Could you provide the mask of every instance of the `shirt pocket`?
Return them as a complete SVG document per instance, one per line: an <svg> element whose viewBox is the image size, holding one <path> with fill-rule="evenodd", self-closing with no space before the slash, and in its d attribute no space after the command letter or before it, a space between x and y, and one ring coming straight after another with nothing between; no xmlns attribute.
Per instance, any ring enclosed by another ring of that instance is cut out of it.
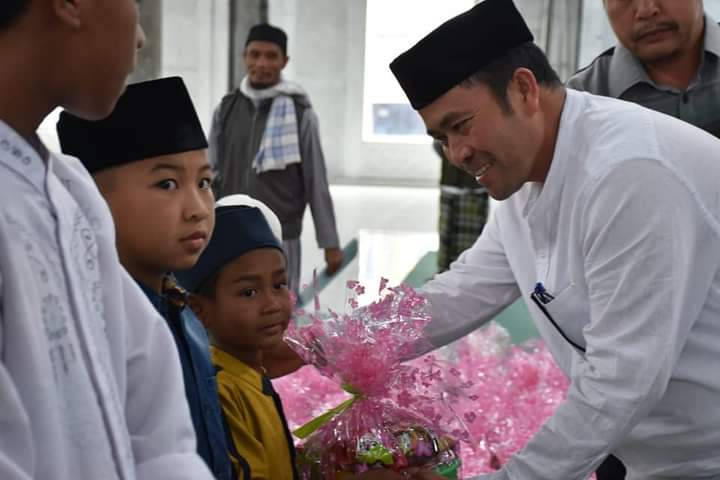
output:
<svg viewBox="0 0 720 480"><path fill-rule="evenodd" d="M584 328L590 321L588 300L575 285L573 281L559 289L552 299L546 303L533 298L534 302L557 331L568 343L581 353L585 353L586 341L583 332Z"/></svg>

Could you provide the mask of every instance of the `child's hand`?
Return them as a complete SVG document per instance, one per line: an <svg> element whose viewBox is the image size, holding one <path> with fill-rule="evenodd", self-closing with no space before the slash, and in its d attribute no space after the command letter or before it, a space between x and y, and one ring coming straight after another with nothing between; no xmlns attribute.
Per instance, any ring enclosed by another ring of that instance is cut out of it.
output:
<svg viewBox="0 0 720 480"><path fill-rule="evenodd" d="M337 272L340 267L342 263L343 257L343 253L341 249L337 248L326 248L325 251L325 259L327 267L327 274L331 275Z"/></svg>

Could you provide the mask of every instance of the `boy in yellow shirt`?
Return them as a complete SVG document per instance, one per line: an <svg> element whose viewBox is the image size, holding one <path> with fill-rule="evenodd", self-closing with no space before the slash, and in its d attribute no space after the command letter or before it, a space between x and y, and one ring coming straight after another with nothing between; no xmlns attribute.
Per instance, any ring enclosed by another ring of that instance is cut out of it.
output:
<svg viewBox="0 0 720 480"><path fill-rule="evenodd" d="M289 348L282 343L282 336L290 320L292 307L287 282L286 259L281 246L281 224L273 212L264 204L245 195L232 195L219 200L215 210L216 220L215 229L208 245L193 268L175 274L181 284L191 292L189 303L208 330L211 343L212 358L217 370L217 383L222 406L234 441L235 453L246 460L250 471L242 480L299 480L295 464L295 450L279 397L274 390L264 367L264 360L275 363L279 358L287 362ZM352 478L352 480L398 480L415 477L406 471L407 476L385 469L374 469Z"/></svg>
<svg viewBox="0 0 720 480"><path fill-rule="evenodd" d="M263 351L277 347L290 320L291 310L286 259L282 250L279 222L268 208L258 202L260 206L230 205L216 207L216 221L215 230L206 249L194 267L177 274L179 282L191 292L190 304L209 332L213 362L218 370L217 381L221 403L238 453L249 463L251 479L293 480L298 478L294 462L295 452L280 401L263 367ZM276 233L270 226L270 222L276 226Z"/></svg>

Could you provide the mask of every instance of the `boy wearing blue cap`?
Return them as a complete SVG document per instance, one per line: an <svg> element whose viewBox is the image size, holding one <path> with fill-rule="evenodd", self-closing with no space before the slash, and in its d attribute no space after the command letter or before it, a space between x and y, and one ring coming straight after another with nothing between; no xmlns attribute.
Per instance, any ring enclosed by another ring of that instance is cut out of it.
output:
<svg viewBox="0 0 720 480"><path fill-rule="evenodd" d="M191 304L209 331L213 361L218 371L217 378L221 402L238 452L248 461L253 479L290 480L298 478L294 463L295 451L279 398L263 368L263 351L277 347L290 320L291 308L286 261L279 234L273 232L266 217L273 215L271 211L245 205L225 205L216 207L216 228L208 246L194 267L178 274L178 280L191 291ZM270 222L280 225L274 217Z"/></svg>
<svg viewBox="0 0 720 480"><path fill-rule="evenodd" d="M93 175L112 212L116 227L118 252L122 263L152 303L165 319L174 337L182 367L187 399L197 439L197 450L217 479L230 480L234 475L228 452L228 444L215 384L214 369L210 360L208 338L202 326L190 309L185 308L185 293L174 284L167 272L192 266L197 260L212 232L214 221L213 207L214 197L210 187L212 176L206 153L207 143L191 100L182 79L172 77L129 85L111 115L102 121L90 122L63 111L58 124L58 133L63 151L78 157Z"/></svg>

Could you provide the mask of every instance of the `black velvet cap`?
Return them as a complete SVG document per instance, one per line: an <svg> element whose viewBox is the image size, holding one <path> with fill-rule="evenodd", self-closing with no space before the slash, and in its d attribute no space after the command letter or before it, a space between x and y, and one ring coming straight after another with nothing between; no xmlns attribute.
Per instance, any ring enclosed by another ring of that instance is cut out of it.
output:
<svg viewBox="0 0 720 480"><path fill-rule="evenodd" d="M57 126L57 131L63 153L78 157L91 173L101 170L153 157L203 149L209 146L191 99L184 83L180 77L170 77L128 85L110 116L100 121L84 120L65 111L61 113Z"/></svg>
<svg viewBox="0 0 720 480"><path fill-rule="evenodd" d="M251 28L248 35L245 46L247 47L248 44L253 41L265 41L273 43L279 46L285 55L287 54L287 35L282 29L268 24L258 24Z"/></svg>
<svg viewBox="0 0 720 480"><path fill-rule="evenodd" d="M408 97L413 108L417 110L427 106L480 69L513 48L533 40L533 36L522 17L511 0L485 0L464 13L449 20L430 33L411 48L399 56L390 64L390 68Z"/></svg>
<svg viewBox="0 0 720 480"><path fill-rule="evenodd" d="M224 206L216 207L215 211L216 219L214 231L206 248L193 268L175 273L179 283L190 292L197 292L214 273L218 272L231 261L250 251L262 248L276 248L282 252L282 246L280 240L276 237L260 208L244 206Z"/></svg>

